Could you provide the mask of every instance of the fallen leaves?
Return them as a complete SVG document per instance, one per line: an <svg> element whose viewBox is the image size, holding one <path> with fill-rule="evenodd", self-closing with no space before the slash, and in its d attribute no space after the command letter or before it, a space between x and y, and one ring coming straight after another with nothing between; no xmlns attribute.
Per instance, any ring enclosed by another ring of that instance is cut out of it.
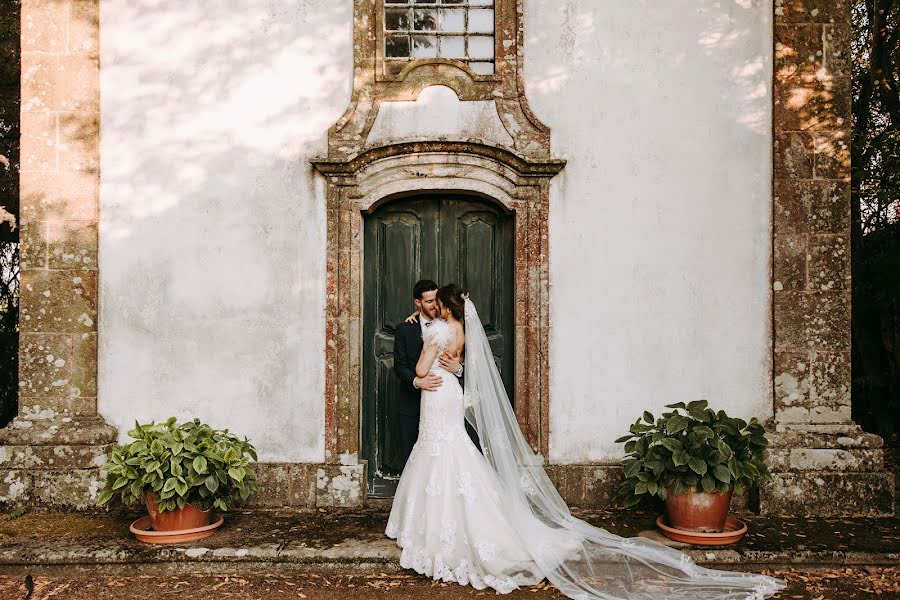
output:
<svg viewBox="0 0 900 600"><path fill-rule="evenodd" d="M860 590L866 593L885 598L893 598L900 597L900 567L862 566L827 569L790 569L774 571L774 575L790 582L800 582L813 600L825 600L835 597L834 589ZM793 598L802 598L808 596L789 596Z"/></svg>

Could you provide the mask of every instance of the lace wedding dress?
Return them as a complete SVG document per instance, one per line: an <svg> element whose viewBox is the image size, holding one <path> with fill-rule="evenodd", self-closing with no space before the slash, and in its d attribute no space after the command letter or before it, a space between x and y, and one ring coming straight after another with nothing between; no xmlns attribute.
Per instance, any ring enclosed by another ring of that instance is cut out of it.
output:
<svg viewBox="0 0 900 600"><path fill-rule="evenodd" d="M442 378L442 385L435 391L423 391L421 395L419 434L399 481L386 530L387 536L397 539L402 550L400 561L401 566L444 581L469 584L478 589L490 587L501 593L508 593L520 586L536 584L544 578L515 525L507 516L505 506L510 503L495 473L470 438L465 428L464 393L457 378L439 366L436 360L430 372ZM425 330L424 343L437 345L440 353L452 340L452 333L447 322L438 317ZM547 527L546 535L554 533Z"/></svg>
<svg viewBox="0 0 900 600"><path fill-rule="evenodd" d="M385 533L401 547L400 565L439 580L505 593L547 579L573 600L763 600L786 586L785 581L762 575L708 569L695 564L689 556L645 537L624 538L573 517L546 474L541 457L535 454L522 436L473 302L465 300L466 393L455 377L435 364L430 370L444 381L435 392L422 391L419 436L400 478ZM452 341L453 332L445 321L436 318L425 331L424 342L442 349ZM483 455L465 431L465 419L477 429Z"/></svg>

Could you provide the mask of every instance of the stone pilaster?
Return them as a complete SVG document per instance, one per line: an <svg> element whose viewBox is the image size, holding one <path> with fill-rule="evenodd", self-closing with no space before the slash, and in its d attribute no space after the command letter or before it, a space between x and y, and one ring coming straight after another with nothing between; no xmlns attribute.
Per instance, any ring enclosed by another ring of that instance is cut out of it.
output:
<svg viewBox="0 0 900 600"><path fill-rule="evenodd" d="M97 347L99 152L99 0L21 0L21 104L20 189L21 239L19 405L18 416L0 434L0 502L31 502L82 508L91 506L103 479L97 467L103 463L117 433L97 414Z"/></svg>
<svg viewBox="0 0 900 600"><path fill-rule="evenodd" d="M884 471L881 437L862 432L851 420L850 322L850 156L851 122L850 5L848 0L775 0L775 55L773 89L774 181L774 256L773 273L774 315L774 429L766 459L776 479L760 488L760 506L762 513L788 513L826 516L856 514L893 514L893 475Z"/></svg>

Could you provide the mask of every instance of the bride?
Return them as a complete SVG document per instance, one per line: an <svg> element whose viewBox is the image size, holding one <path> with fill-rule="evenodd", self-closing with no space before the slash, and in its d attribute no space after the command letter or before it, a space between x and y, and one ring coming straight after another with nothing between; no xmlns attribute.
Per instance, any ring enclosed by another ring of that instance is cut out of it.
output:
<svg viewBox="0 0 900 600"><path fill-rule="evenodd" d="M444 382L437 390L421 392L419 435L400 478L385 532L401 546L400 565L436 579L482 589L489 587L504 594L547 578L563 593L576 600L763 600L786 586L783 580L761 575L704 568L695 564L689 556L645 537L623 538L573 516L544 471L541 457L532 452L518 426L475 306L455 283L440 288L436 294L440 315L423 333L424 346L416 367L417 375L437 374ZM454 375L440 367L436 358L445 351L452 355L465 354L465 393ZM478 433L481 452L470 439L463 424L467 419Z"/></svg>

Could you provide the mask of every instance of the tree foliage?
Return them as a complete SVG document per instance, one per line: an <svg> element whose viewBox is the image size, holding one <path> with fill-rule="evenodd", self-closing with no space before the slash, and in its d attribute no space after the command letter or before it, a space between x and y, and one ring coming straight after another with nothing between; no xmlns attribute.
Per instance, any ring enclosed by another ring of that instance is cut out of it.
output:
<svg viewBox="0 0 900 600"><path fill-rule="evenodd" d="M853 0L853 126L851 186L852 191L853 329L853 416L867 430L886 435L900 431L900 279L900 76L900 0Z"/></svg>
<svg viewBox="0 0 900 600"><path fill-rule="evenodd" d="M0 427L4 426L16 416L18 407L18 367L19 337L19 246L17 242L0 240Z"/></svg>

